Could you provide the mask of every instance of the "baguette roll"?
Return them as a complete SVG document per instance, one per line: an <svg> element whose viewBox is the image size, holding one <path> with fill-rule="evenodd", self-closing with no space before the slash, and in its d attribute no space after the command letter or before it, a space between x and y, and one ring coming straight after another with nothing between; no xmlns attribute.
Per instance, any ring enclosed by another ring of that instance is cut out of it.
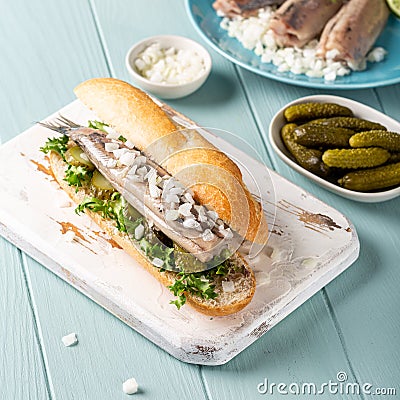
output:
<svg viewBox="0 0 400 400"><path fill-rule="evenodd" d="M240 170L230 158L206 140L201 134L194 130L189 131L173 122L164 111L143 92L127 83L113 78L96 78L84 82L77 86L74 91L78 98L104 122L108 124L174 176L189 176L183 171L196 165L196 177L198 183L181 178L182 183L191 188L194 194L194 199L216 211L220 217L244 237L250 241L262 244L266 243L268 235L267 224L260 204L253 198L243 182ZM198 178L209 175L213 176L212 183Z"/></svg>

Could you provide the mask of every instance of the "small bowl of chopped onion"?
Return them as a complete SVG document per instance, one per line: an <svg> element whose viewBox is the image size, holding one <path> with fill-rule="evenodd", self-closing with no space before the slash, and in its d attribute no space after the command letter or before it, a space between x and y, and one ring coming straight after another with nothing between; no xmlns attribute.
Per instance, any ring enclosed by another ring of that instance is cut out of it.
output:
<svg viewBox="0 0 400 400"><path fill-rule="evenodd" d="M134 82L143 89L163 99L175 99L184 97L194 92L201 87L208 77L211 70L212 61L210 56L206 49L198 43L190 39L184 37L171 35L160 35L147 38L137 43L130 48L126 56L126 67Z"/></svg>

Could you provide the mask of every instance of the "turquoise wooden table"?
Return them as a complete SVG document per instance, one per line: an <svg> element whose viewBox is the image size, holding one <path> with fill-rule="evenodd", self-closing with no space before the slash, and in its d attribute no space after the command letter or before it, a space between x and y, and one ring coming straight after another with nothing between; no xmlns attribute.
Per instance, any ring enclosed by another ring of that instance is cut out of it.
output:
<svg viewBox="0 0 400 400"><path fill-rule="evenodd" d="M258 149L267 165L348 216L356 226L361 244L360 258L350 268L225 366L211 367L184 364L167 354L0 237L0 398L8 400L43 399L123 399L122 381L134 375L141 388L135 396L142 399L204 399L313 398L308 395L260 394L261 382L292 383L312 382L318 385L336 379L339 372L347 373L347 382L370 383L373 388L395 388L398 394L326 394L313 397L345 399L400 398L400 198L379 204L365 204L343 199L320 188L287 167L275 156L267 139L268 124L274 113L287 102L306 95L326 92L292 86L259 77L235 66L210 49L213 60L213 70L206 84L196 93L184 99L168 102L171 106L203 125L232 131ZM201 41L188 19L183 1L146 0L31 0L1 0L0 29L0 99L1 119L0 138L3 143L74 99L72 88L85 79L100 76L111 76L129 80L124 64L125 53L133 43L147 36L166 33L183 35ZM372 106L396 119L400 119L400 85L380 88L336 93ZM73 330L79 334L79 345L65 349L60 338Z"/></svg>

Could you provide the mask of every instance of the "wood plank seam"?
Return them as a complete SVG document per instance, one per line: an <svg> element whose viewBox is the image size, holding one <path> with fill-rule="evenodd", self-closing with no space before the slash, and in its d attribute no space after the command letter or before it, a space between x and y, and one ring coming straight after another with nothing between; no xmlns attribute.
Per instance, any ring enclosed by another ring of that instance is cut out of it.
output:
<svg viewBox="0 0 400 400"><path fill-rule="evenodd" d="M255 112L254 111L249 98L249 95L243 81L243 79L240 73L239 72L239 68L235 63L234 65L234 69L236 73L237 77L247 103L253 120L257 129L257 132L260 138L264 148L268 156L271 166L275 171L276 169L276 165L273 158L270 153L267 145L262 134L262 130L260 121L259 121Z"/></svg>
<svg viewBox="0 0 400 400"><path fill-rule="evenodd" d="M50 371L46 354L44 341L36 307L35 307L31 284L29 274L27 267L26 255L19 249L18 250L19 256L22 268L23 277L26 285L28 302L32 312L33 318L33 324L35 336L38 344L40 355L41 362L43 367L43 371L45 380L46 388L49 400L55 399L53 384L52 383Z"/></svg>
<svg viewBox="0 0 400 400"><path fill-rule="evenodd" d="M199 372L202 385L202 387L205 397L206 400L212 400L212 396L207 385L207 380L203 372L203 367L204 366L200 365L197 367L199 368Z"/></svg>
<svg viewBox="0 0 400 400"><path fill-rule="evenodd" d="M361 382L356 373L352 363L350 357L344 337L344 334L340 326L340 324L337 318L332 304L327 293L326 288L323 288L321 291L322 298L328 311L337 333L340 344L343 350L343 353L347 362L349 370L351 374L354 378L356 382ZM364 394L360 391L360 399L365 400Z"/></svg>
<svg viewBox="0 0 400 400"><path fill-rule="evenodd" d="M376 99L378 102L380 109L380 111L384 112L386 115L385 109L382 102L378 92L376 88L373 88L372 90L376 98Z"/></svg>
<svg viewBox="0 0 400 400"><path fill-rule="evenodd" d="M99 43L103 53L107 68L110 77L115 77L116 75L115 71L113 67L110 55L107 48L105 38L102 32L99 21L95 6L93 2L93 0L88 0L89 8L93 19L93 23L98 37Z"/></svg>

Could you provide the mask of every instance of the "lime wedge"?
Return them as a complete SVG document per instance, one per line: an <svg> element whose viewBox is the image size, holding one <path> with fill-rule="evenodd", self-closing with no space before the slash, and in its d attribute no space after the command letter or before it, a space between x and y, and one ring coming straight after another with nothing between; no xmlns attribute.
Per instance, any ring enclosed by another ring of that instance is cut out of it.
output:
<svg viewBox="0 0 400 400"><path fill-rule="evenodd" d="M386 0L387 4L393 13L398 17L400 17L400 0Z"/></svg>

